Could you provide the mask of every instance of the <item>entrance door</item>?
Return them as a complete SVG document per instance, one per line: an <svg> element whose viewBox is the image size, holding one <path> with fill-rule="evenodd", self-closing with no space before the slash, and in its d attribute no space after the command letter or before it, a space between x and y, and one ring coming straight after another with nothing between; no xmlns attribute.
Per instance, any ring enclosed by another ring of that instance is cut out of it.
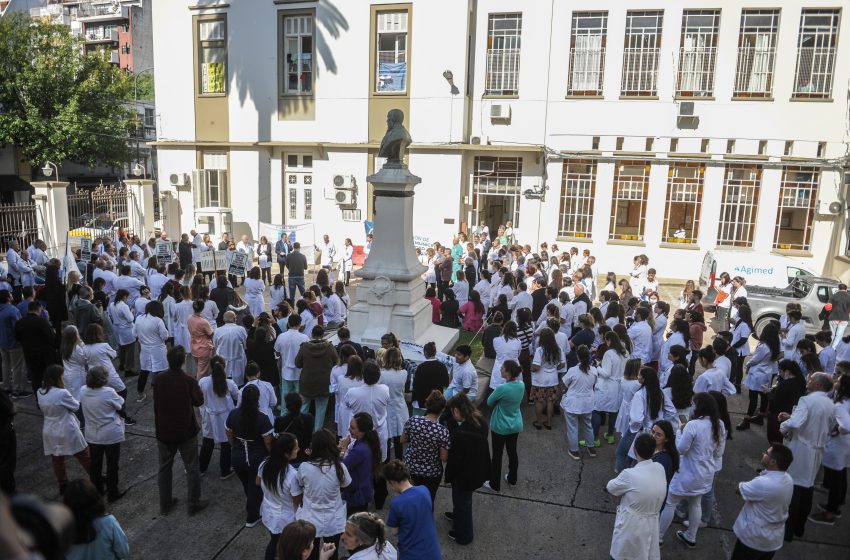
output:
<svg viewBox="0 0 850 560"><path fill-rule="evenodd" d="M285 159L284 180L284 224L291 225L302 224L313 220L313 199L314 193L312 181L312 155L288 154Z"/></svg>
<svg viewBox="0 0 850 560"><path fill-rule="evenodd" d="M495 238L498 231L499 225L503 226L508 221L515 221L515 215L517 200L515 196L511 195L501 195L479 194L475 197L476 204L475 209L476 219L475 224L477 225L484 221L489 229L491 238Z"/></svg>

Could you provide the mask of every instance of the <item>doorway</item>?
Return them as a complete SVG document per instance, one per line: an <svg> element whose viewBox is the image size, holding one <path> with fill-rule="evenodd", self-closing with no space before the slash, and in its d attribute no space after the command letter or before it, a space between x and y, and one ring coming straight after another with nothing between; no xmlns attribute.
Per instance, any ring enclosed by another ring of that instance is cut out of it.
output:
<svg viewBox="0 0 850 560"><path fill-rule="evenodd" d="M478 193L474 198L475 203L473 214L476 218L474 223L476 227L484 220L489 229L491 239L495 237L498 231L499 226L505 225L507 221L512 221L514 226L517 227L517 221L518 197L514 195L504 195L482 194Z"/></svg>

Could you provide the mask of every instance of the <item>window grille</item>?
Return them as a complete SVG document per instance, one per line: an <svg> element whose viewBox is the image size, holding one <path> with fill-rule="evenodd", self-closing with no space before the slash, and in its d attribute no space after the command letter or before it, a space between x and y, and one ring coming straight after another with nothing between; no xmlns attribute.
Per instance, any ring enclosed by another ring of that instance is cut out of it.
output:
<svg viewBox="0 0 850 560"><path fill-rule="evenodd" d="M595 195L595 183L597 164L592 160L566 160L563 164L563 175L560 208L559 236L588 238L592 237L592 224Z"/></svg>
<svg viewBox="0 0 850 560"><path fill-rule="evenodd" d="M608 238L618 240L644 240L646 205L649 181L650 163L641 161L624 161L617 164L615 173L610 232Z"/></svg>
<svg viewBox="0 0 850 560"><path fill-rule="evenodd" d="M773 88L773 77L780 10L746 10L742 10L740 28L734 94L738 97L747 97L762 98L771 96Z"/></svg>
<svg viewBox="0 0 850 560"><path fill-rule="evenodd" d="M683 12L681 46L679 56L678 81L677 95L693 97L708 97L713 95L714 78L720 14L720 10L686 10Z"/></svg>
<svg viewBox="0 0 850 560"><path fill-rule="evenodd" d="M793 98L807 98L822 99L831 97L834 68L835 64L837 35L840 9L802 9L796 66L796 73Z"/></svg>
<svg viewBox="0 0 850 560"><path fill-rule="evenodd" d="M702 192L705 168L702 164L696 163L671 164L668 174L667 199L665 207L664 230L664 241L670 243L696 244L698 239Z"/></svg>
<svg viewBox="0 0 850 560"><path fill-rule="evenodd" d="M299 15L284 17L284 92L288 94L307 94L312 93L313 85L313 17L308 15Z"/></svg>
<svg viewBox="0 0 850 560"><path fill-rule="evenodd" d="M625 96L646 96L651 97L657 95L657 77L663 19L663 11L628 11L627 16L624 46L621 94Z"/></svg>
<svg viewBox="0 0 850 560"><path fill-rule="evenodd" d="M492 95L517 95L520 64L520 56L522 16L518 14L493 14L489 15L486 61L485 94Z"/></svg>
<svg viewBox="0 0 850 560"><path fill-rule="evenodd" d="M783 168L783 172L773 248L782 249L801 250L808 251L811 247L811 238L817 192L819 180L819 171L813 167L803 167L789 166Z"/></svg>
<svg viewBox="0 0 850 560"><path fill-rule="evenodd" d="M723 191L717 241L717 246L746 247L753 246L760 190L761 166L731 165L727 166Z"/></svg>
<svg viewBox="0 0 850 560"><path fill-rule="evenodd" d="M601 95L603 86L605 50L607 35L607 12L574 12L572 19L572 32L570 54L568 94L573 95Z"/></svg>

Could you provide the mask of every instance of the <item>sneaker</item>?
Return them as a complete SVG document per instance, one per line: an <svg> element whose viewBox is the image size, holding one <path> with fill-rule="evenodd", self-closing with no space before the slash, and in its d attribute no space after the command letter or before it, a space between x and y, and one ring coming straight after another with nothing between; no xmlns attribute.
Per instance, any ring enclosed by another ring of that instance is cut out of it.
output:
<svg viewBox="0 0 850 560"><path fill-rule="evenodd" d="M245 527L248 528L252 528L256 526L261 522L261 518L258 518L257 520L251 521L245 523Z"/></svg>
<svg viewBox="0 0 850 560"><path fill-rule="evenodd" d="M14 397L19 398L17 399L25 398L33 394L31 391L23 390L22 391L18 391L13 393Z"/></svg>
<svg viewBox="0 0 850 560"><path fill-rule="evenodd" d="M236 474L234 470L232 470L227 473L220 476L220 480L227 480L231 478Z"/></svg>
<svg viewBox="0 0 850 560"><path fill-rule="evenodd" d="M699 526L699 528L705 528L709 525L708 524L707 522L701 520ZM683 522L682 520L682 525L687 528L690 526L689 520L684 520Z"/></svg>
<svg viewBox="0 0 850 560"><path fill-rule="evenodd" d="M451 540L455 541L456 540L456 536L454 531L448 531L448 536Z"/></svg>
<svg viewBox="0 0 850 560"><path fill-rule="evenodd" d="M676 537L690 549L694 549L698 544L694 541L690 541L687 537L683 531L676 531Z"/></svg>
<svg viewBox="0 0 850 560"><path fill-rule="evenodd" d="M176 498L172 498L169 505L165 507L161 507L160 510L160 515L166 516L167 515L172 511L178 502L179 500Z"/></svg>
<svg viewBox="0 0 850 560"><path fill-rule="evenodd" d="M586 441L582 439L578 441L579 445L580 446L586 446Z"/></svg>
<svg viewBox="0 0 850 560"><path fill-rule="evenodd" d="M594 443L594 447L601 447L601 440L597 439L592 443Z"/></svg>
<svg viewBox="0 0 850 560"><path fill-rule="evenodd" d="M124 419L125 425L131 426L137 424L137 420L129 416L128 416Z"/></svg>
<svg viewBox="0 0 850 560"><path fill-rule="evenodd" d="M516 482L511 483L508 477L508 475L507 473L504 477L504 479L509 485L514 486L516 485Z"/></svg>
<svg viewBox="0 0 850 560"><path fill-rule="evenodd" d="M578 461L579 459L580 461L580 456L577 451L575 452L571 450L568 450L568 456L574 460Z"/></svg>
<svg viewBox="0 0 850 560"><path fill-rule="evenodd" d="M499 489L495 489L491 486L491 482L489 480L484 482L483 486L487 489L494 492L498 492L500 491Z"/></svg>
<svg viewBox="0 0 850 560"><path fill-rule="evenodd" d="M609 444L613 445L614 444L616 440L616 436L613 434L609 435L606 435L605 438L606 442Z"/></svg>
<svg viewBox="0 0 850 560"><path fill-rule="evenodd" d="M678 507L674 509L674 516L679 519L686 519L688 514L687 513L682 511L678 508Z"/></svg>
<svg viewBox="0 0 850 560"><path fill-rule="evenodd" d="M137 403L143 403L146 399L146 393L142 392L137 397L135 401Z"/></svg>
<svg viewBox="0 0 850 560"><path fill-rule="evenodd" d="M199 470L199 473L200 477L205 477L207 471L205 470Z"/></svg>
<svg viewBox="0 0 850 560"><path fill-rule="evenodd" d="M835 524L836 516L830 512L823 511L811 514L808 516L808 520L813 523L818 524L831 526Z"/></svg>
<svg viewBox="0 0 850 560"><path fill-rule="evenodd" d="M454 519L454 513L452 512L444 512L443 514L444 518L450 521L453 521Z"/></svg>
<svg viewBox="0 0 850 560"><path fill-rule="evenodd" d="M590 447L587 447L586 450L588 454L591 458L596 458L597 456L597 454L594 448Z"/></svg>
<svg viewBox="0 0 850 560"><path fill-rule="evenodd" d="M842 517L841 509L835 512L834 512L828 509L827 504L823 504L819 503L817 507L819 511L824 512L830 513L837 519Z"/></svg>

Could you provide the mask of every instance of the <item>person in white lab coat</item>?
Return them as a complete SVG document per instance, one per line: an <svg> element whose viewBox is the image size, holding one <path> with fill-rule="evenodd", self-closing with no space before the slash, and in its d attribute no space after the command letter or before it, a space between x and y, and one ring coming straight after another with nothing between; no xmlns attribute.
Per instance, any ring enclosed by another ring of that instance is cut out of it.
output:
<svg viewBox="0 0 850 560"><path fill-rule="evenodd" d="M800 357L799 351L796 345L805 338L806 330L805 325L802 321L802 313L798 310L792 310L787 313L789 321L788 329L782 339L782 348L784 352L784 359L800 362Z"/></svg>
<svg viewBox="0 0 850 560"><path fill-rule="evenodd" d="M86 382L86 377L87 365L83 342L76 327L71 324L63 329L60 347L60 354L64 368L63 381L65 387L75 399L79 400L81 395L81 391ZM78 419L81 415L82 414L78 414Z"/></svg>
<svg viewBox="0 0 850 560"><path fill-rule="evenodd" d="M590 457L597 457L594 449L596 445L593 439L591 418L594 407L594 388L598 375L598 368L591 364L589 347L581 345L575 350L578 357L578 364L569 369L561 379L564 395L560 403L563 410L567 428L568 454L573 460L581 460L580 437L584 444Z"/></svg>
<svg viewBox="0 0 850 560"><path fill-rule="evenodd" d="M174 346L182 346L187 352L191 351L189 331L188 330L188 320L194 313L192 300L189 287L184 286L180 289L182 298L180 302L175 304L174 311L174 328L173 332L174 340Z"/></svg>
<svg viewBox="0 0 850 560"><path fill-rule="evenodd" d="M775 442L769 449L762 454L761 463L764 468L760 475L749 481L739 483L735 492L743 498L744 504L733 526L733 530L737 538L730 560L769 560L783 545L784 523L787 517L793 491L793 481L787 470L794 460L793 455L789 448Z"/></svg>
<svg viewBox="0 0 850 560"><path fill-rule="evenodd" d="M677 531L675 536L689 548L696 548L696 539L702 513L701 497L711 490L717 463L723 454L726 438L726 431L720 419L717 404L714 398L706 393L697 393L694 397L694 409L691 420L685 424L680 437L677 438L676 447L680 454L680 468L671 481L665 507L661 513L659 533L661 539L672 521L676 504L683 499L688 503L690 523L686 531Z"/></svg>
<svg viewBox="0 0 850 560"><path fill-rule="evenodd" d="M328 234L323 234L323 242L318 245L321 254L320 261L321 268L327 270L329 278L329 283L334 283L334 270L336 266L337 256L337 250L335 244L330 241Z"/></svg>
<svg viewBox="0 0 850 560"><path fill-rule="evenodd" d="M398 552L387 539L386 527L382 519L372 512L358 512L348 518L344 532L341 538L343 546L349 551L348 560L397 560Z"/></svg>
<svg viewBox="0 0 850 560"><path fill-rule="evenodd" d="M116 334L119 347L118 353L119 357L119 370L123 371L125 375L131 372L134 364L134 353L136 338L134 327L134 316L128 303L129 294L126 289L121 288L116 293L114 301L109 305L108 312Z"/></svg>
<svg viewBox="0 0 850 560"><path fill-rule="evenodd" d="M268 382L259 379L261 371L258 365L254 362L249 362L245 368L245 375L247 380L244 386L240 389L237 404L238 407L241 402L241 396L246 387L250 385L254 385L258 388L260 393L259 404L259 411L267 416L270 422L274 425L275 418L274 409L277 404L277 397L273 386Z"/></svg>
<svg viewBox="0 0 850 560"><path fill-rule="evenodd" d="M513 360L519 362L519 355L522 348L522 343L518 337L517 330L517 324L513 321L508 321L503 327L501 336L498 336L493 339L493 347L496 353L489 385L489 390L487 395L485 395L485 400L489 393L504 382L501 373L502 366L506 360Z"/></svg>
<svg viewBox="0 0 850 560"><path fill-rule="evenodd" d="M332 290L330 286L324 286L320 289L323 294L324 322L328 329L334 329L338 328L344 324L346 317L347 309L341 298Z"/></svg>
<svg viewBox="0 0 850 560"><path fill-rule="evenodd" d="M125 425L120 413L125 401L111 387L107 386L109 375L107 369L101 366L96 366L89 369L86 378L86 385L81 392L80 404L86 419L85 430L85 437L90 447L91 459L91 480L100 493L104 495L103 458L106 457L106 494L108 502L113 502L121 498L124 493L118 490L118 479L121 442L125 441Z"/></svg>
<svg viewBox="0 0 850 560"><path fill-rule="evenodd" d="M44 416L42 432L44 454L52 457L52 465L59 487L61 494L67 485L67 473L65 465L65 457L74 456L88 474L91 466L89 447L80 429L79 421L75 414L81 404L63 387L63 367L53 364L45 369L42 388L37 391L38 406Z"/></svg>
<svg viewBox="0 0 850 560"><path fill-rule="evenodd" d="M403 362L401 351L395 347L389 347L384 355L379 382L388 387L390 396L387 408L387 437L392 440L396 458L402 460L404 455L400 438L404 431L404 426L410 416L407 407L404 395L404 389L407 378L407 372L403 367Z"/></svg>
<svg viewBox="0 0 850 560"><path fill-rule="evenodd" d="M763 425L767 407L767 401L766 394L774 377L779 374L778 364L782 354L778 323L771 321L763 329L759 339L759 343L746 366L746 376L743 381L748 390L749 403L746 416L735 429L739 431L748 430L751 423ZM756 414L756 406L760 398L761 402L758 414Z"/></svg>
<svg viewBox="0 0 850 560"><path fill-rule="evenodd" d="M247 337L247 333L244 327L236 324L236 314L232 311L226 311L223 316L224 324L213 333L213 342L215 353L225 359L227 376L232 379L239 386L244 384L247 359L245 352Z"/></svg>
<svg viewBox="0 0 850 560"><path fill-rule="evenodd" d="M724 395L732 395L736 394L735 386L731 383L725 371L714 367L714 363L717 358L715 351L711 346L707 346L698 351L699 361L705 371L697 377L693 388L695 393L714 391L720 392Z"/></svg>
<svg viewBox="0 0 850 560"><path fill-rule="evenodd" d="M640 307L635 310L634 322L627 330L628 334L632 341L633 346L631 356L640 359L644 365L649 363L652 359L653 347L653 334L652 329L647 321L651 310L644 307Z"/></svg>
<svg viewBox="0 0 850 560"><path fill-rule="evenodd" d="M229 414L235 407L235 403L240 394L238 389L233 380L227 378L224 359L220 356L214 356L210 361L210 375L205 376L197 382L204 397L203 404L200 408L201 416L202 443L199 455L199 468L202 475L206 472L210 462L212 454L216 444L220 444L219 463L221 480L226 480L235 474L231 467L231 453L226 431L226 421Z"/></svg>
<svg viewBox="0 0 850 560"><path fill-rule="evenodd" d="M633 454L630 450L633 441L637 434L651 431L652 426L659 420L666 420L675 426L678 425L677 412L672 400L667 398L661 388L657 372L650 367L641 367L637 376L641 386L634 394L629 405L626 422L616 424L620 427L627 428L618 444L615 454L615 470L619 472L628 466ZM627 361L627 369L630 367ZM624 401L626 396L624 389Z"/></svg>
<svg viewBox="0 0 850 560"><path fill-rule="evenodd" d="M349 286L350 278L353 267L353 257L354 249L352 241L349 237L344 240L344 246L341 261L342 280L345 286Z"/></svg>
<svg viewBox="0 0 850 560"><path fill-rule="evenodd" d="M266 287L261 277L261 267L255 266L248 272L247 277L244 281L245 295L244 299L248 306L250 312L252 316L257 317L264 311L264 302L263 295Z"/></svg>
<svg viewBox="0 0 850 560"><path fill-rule="evenodd" d="M655 439L648 433L643 433L635 438L634 447L637 463L635 467L622 470L617 477L607 483L606 489L609 494L621 497L617 510L609 557L615 560L656 560L660 558L660 549L658 540L659 514L667 492L667 483L664 466L651 460L655 450Z"/></svg>
<svg viewBox="0 0 850 560"><path fill-rule="evenodd" d="M274 346L275 352L280 356L281 374L281 403L285 398L286 394L299 391L300 369L295 364L295 359L302 344L309 341L309 337L300 331L301 317L295 313L291 313L287 319L288 329L277 337Z"/></svg>
<svg viewBox="0 0 850 560"><path fill-rule="evenodd" d="M382 458L386 458L388 440L387 411L390 399L390 389L387 385L379 383L381 376L381 369L372 361L367 361L363 366L363 379L364 385L350 388L345 396L340 414L340 418L351 418L356 414L363 412L370 414L374 421L374 426L380 440Z"/></svg>
<svg viewBox="0 0 850 560"><path fill-rule="evenodd" d="M603 354L601 366L597 369L599 375L594 390L594 410L592 418L592 428L594 435L594 442L596 446L600 446L599 431L607 417L608 426L606 436L607 444L615 444L615 426L617 417L622 401L621 384L629 354L623 346L619 336L613 332L607 332L604 337L608 350Z"/></svg>
<svg viewBox="0 0 850 560"><path fill-rule="evenodd" d="M160 301L150 301L145 308L145 313L136 317L135 327L140 349L139 361L140 365L140 373L137 384L137 403L143 402L146 398L145 388L149 375L155 375L168 369L166 340L170 337L164 321L164 307Z"/></svg>
<svg viewBox="0 0 850 560"><path fill-rule="evenodd" d="M827 394L833 387L832 377L822 373L815 373L808 377L806 386L808 393L800 399L792 414L779 413L780 431L787 438L791 437L788 446L795 458L788 472L794 482L793 495L785 528L785 541L789 542L804 535L806 521L811 510L815 479L822 462L823 453L834 419L834 404Z"/></svg>
<svg viewBox="0 0 850 560"><path fill-rule="evenodd" d="M815 523L827 525L833 525L836 519L841 515L839 507L845 502L847 487L847 470L850 465L850 376L841 375L835 384L834 397L834 408L835 422L830 432L830 436L825 446L823 458L824 485L829 491L828 500L821 512L810 515L809 520Z"/></svg>
<svg viewBox="0 0 850 560"><path fill-rule="evenodd" d="M295 513L301 502L301 492L296 479L297 471L290 463L298 457L299 445L296 437L289 433L282 433L274 440L269 456L260 465L258 469L257 481L263 493L263 501L260 509L264 526L269 530L270 540L265 553L265 560L274 560L277 556L277 549L280 536L286 526L295 520Z"/></svg>
<svg viewBox="0 0 850 560"><path fill-rule="evenodd" d="M114 360L118 353L106 342L104 330L100 325L90 324L84 335L86 363L89 368L99 365L105 367L108 373L109 380L107 384L114 389L121 398L125 400L121 413L126 425L134 425L137 421L126 414L126 407L127 389L122 379L114 367Z"/></svg>

